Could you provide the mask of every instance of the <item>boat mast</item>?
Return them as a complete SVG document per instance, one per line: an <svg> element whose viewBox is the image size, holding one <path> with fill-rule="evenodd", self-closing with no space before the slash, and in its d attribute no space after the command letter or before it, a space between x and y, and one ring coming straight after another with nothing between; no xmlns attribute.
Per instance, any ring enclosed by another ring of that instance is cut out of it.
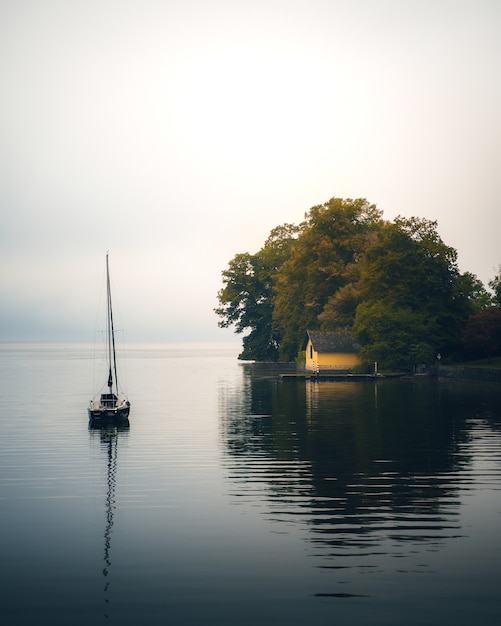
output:
<svg viewBox="0 0 501 626"><path fill-rule="evenodd" d="M116 360L115 343L111 293L111 287L109 269L108 252L106 255L107 290L107 300L108 318L107 322L108 326L107 333L109 373L108 380L108 385L110 393L113 393L113 385L112 364L115 376L115 384L118 395L118 385Z"/></svg>

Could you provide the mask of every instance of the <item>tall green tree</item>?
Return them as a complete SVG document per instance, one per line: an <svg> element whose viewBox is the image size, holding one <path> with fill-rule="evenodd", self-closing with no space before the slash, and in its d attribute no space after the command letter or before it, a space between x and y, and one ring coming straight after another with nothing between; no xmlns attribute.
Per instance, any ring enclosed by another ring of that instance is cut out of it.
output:
<svg viewBox="0 0 501 626"><path fill-rule="evenodd" d="M354 322L354 330L363 347L362 352L366 359L382 362L387 369L411 369L414 364L430 362L439 353L450 357L459 349L461 331L473 309L475 298L473 291L479 287L473 275L463 276L458 272L456 251L444 243L438 234L436 222L417 218L398 218L393 223L386 224L379 237L367 250L361 263L360 278L358 285L360 302L357 307Z"/></svg>
<svg viewBox="0 0 501 626"><path fill-rule="evenodd" d="M214 310L221 319L218 324L222 328L234 326L237 333L249 332L243 339L243 350L239 358L247 360L277 360L279 355L280 336L273 328L272 322L273 306L273 287L276 276L284 262L290 255L291 250L295 243L299 227L291 224L285 224L272 230L262 249L257 254L242 253L235 256L230 262L227 270L223 271L223 287L218 294L219 307Z"/></svg>
<svg viewBox="0 0 501 626"><path fill-rule="evenodd" d="M350 281L351 266L357 263L362 255L373 232L380 227L382 212L364 199L353 200L349 199L331 198L327 203L312 207L305 217L300 233L288 259L284 263L276 277L274 290L275 294L273 316L273 327L281 336L280 355L281 360L293 360L301 348L306 330L319 328L321 323L319 319L329 298Z"/></svg>
<svg viewBox="0 0 501 626"><path fill-rule="evenodd" d="M337 331L341 330L348 331L353 327L357 308L361 301L361 292L358 285L359 275L359 263L353 265L350 272L350 282L335 292L327 301L322 312L318 317L321 324L320 329L323 331Z"/></svg>

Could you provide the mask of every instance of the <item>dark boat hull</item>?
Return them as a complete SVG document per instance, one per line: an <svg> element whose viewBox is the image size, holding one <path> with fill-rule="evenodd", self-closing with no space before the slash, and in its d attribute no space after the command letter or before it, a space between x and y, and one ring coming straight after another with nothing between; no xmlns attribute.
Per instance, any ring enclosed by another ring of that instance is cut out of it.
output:
<svg viewBox="0 0 501 626"><path fill-rule="evenodd" d="M122 424L128 422L128 418L130 410L130 406L128 402L125 406L112 408L104 407L97 409L93 409L89 408L88 411L89 420L95 423L111 423Z"/></svg>

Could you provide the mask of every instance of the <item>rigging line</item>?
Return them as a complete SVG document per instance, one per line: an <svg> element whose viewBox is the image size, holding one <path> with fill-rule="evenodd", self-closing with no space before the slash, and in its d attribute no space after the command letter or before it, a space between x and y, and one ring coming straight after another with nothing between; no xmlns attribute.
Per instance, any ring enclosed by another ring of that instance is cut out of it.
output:
<svg viewBox="0 0 501 626"><path fill-rule="evenodd" d="M116 353L117 351L123 350L123 356L126 357L125 344L125 332L121 318L120 304L114 301L115 311L113 310L112 303L112 292L113 283L111 274L109 271L109 260L108 262L109 251L107 251L106 257L107 279L108 286L107 291L109 294L109 307L110 315L108 316L111 320L111 334L112 342L111 346L113 354L113 366L115 378L115 382L117 395L127 389L127 381L126 376L127 372L120 366L121 373L120 382L118 379L118 369ZM118 322L123 327L116 329L115 326L115 322L117 319L117 312L118 314ZM116 333L123 333L121 338L117 343L117 338ZM122 383L125 376L125 385L122 389ZM110 357L110 370L111 368L111 355Z"/></svg>
<svg viewBox="0 0 501 626"><path fill-rule="evenodd" d="M110 282L109 273L108 252L106 258L106 269L107 291L107 333L106 340L108 359L109 374L108 377L108 385L110 393L112 393L112 387L113 381L112 377L111 354L111 340L110 336L111 332L110 313Z"/></svg>
<svg viewBox="0 0 501 626"><path fill-rule="evenodd" d="M115 385L118 394L118 383L116 359L116 354L114 330L113 313L112 309L111 286L109 271L108 253L106 256L107 278L108 306L109 350L109 360L110 372L109 383L112 382L111 372L112 362L112 355L113 357L113 367L115 378ZM110 384L110 391L112 391L111 386Z"/></svg>
<svg viewBox="0 0 501 626"><path fill-rule="evenodd" d="M115 381L116 391L118 395L118 382L117 369L116 356L115 335L113 318L113 314L111 304L111 287L110 290L110 310L111 332L112 343L113 357L113 364L115 377Z"/></svg>

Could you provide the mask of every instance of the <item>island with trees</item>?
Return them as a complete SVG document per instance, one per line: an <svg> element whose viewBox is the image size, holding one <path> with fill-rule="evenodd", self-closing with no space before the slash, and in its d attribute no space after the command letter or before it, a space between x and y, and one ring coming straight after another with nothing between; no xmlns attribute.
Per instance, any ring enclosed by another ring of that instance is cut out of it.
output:
<svg viewBox="0 0 501 626"><path fill-rule="evenodd" d="M473 273L459 271L456 250L444 243L437 230L437 222L415 217L384 220L382 211L364 199L343 199L334 197L324 204L312 207L299 225L286 223L273 229L258 253L237 253L222 273L223 286L218 294L218 306L215 310L222 328L234 326L235 332L244 334L241 360L293 362L300 358L307 330L350 332L361 347L360 355L366 363L378 362L383 371L411 371L418 365L435 363L438 355L448 363L465 360L501 357L501 269L489 284L490 292Z"/></svg>

